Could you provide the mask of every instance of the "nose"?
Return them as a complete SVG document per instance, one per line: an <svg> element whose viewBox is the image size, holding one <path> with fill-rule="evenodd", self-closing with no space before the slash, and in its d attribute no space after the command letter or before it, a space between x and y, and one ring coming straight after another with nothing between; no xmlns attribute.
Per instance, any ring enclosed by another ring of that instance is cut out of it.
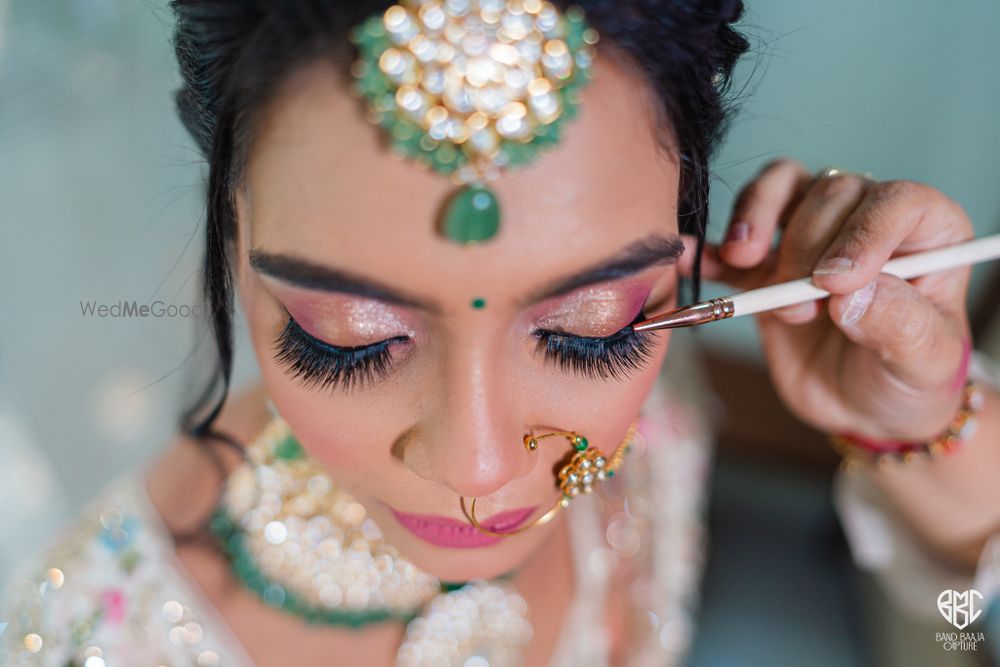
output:
<svg viewBox="0 0 1000 667"><path fill-rule="evenodd" d="M514 389L514 381L503 364L489 363L494 355L482 346L450 354L436 390L423 401L423 422L403 451L403 462L417 475L445 486L457 495L468 497L483 497L494 493L512 481L527 474L534 464L533 457L524 447L524 407L519 405L518 393Z"/></svg>

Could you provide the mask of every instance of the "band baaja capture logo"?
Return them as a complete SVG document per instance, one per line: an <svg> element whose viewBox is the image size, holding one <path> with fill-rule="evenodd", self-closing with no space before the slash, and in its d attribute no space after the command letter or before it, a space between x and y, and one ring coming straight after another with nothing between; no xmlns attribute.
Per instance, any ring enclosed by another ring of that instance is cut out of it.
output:
<svg viewBox="0 0 1000 667"><path fill-rule="evenodd" d="M941 592L937 599L937 606L939 611L945 619L958 630L963 630L977 619L984 609L980 605L984 597L979 591L972 589L962 592L949 589ZM974 651L978 649L978 644L986 640L983 632L938 632L935 640L947 651Z"/></svg>

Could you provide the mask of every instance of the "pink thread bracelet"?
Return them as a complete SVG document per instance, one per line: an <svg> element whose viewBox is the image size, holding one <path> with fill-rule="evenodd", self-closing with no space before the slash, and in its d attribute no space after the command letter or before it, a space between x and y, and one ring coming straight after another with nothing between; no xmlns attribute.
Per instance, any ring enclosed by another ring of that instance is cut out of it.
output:
<svg viewBox="0 0 1000 667"><path fill-rule="evenodd" d="M953 384L954 389L963 389L963 399L960 407L946 430L931 441L917 443L894 440L875 440L851 433L831 434L830 439L835 449L842 455L845 466L849 468L860 462L870 464L893 460L907 462L918 457L939 455L953 452L973 435L976 424L976 416L985 401L983 392L977 383L967 379L971 354L971 341L966 340L963 351L963 358Z"/></svg>

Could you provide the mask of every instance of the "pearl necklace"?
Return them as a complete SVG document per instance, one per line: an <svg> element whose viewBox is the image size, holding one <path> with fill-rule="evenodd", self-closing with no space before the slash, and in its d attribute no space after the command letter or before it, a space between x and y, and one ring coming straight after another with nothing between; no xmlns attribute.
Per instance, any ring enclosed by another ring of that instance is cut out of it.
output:
<svg viewBox="0 0 1000 667"><path fill-rule="evenodd" d="M479 655L492 667L520 664L523 648L531 638L532 627L525 617L528 606L509 582L476 580L462 585L449 585L424 572L389 545L362 505L341 489L336 488L324 470L307 456L285 422L277 415L247 448L245 459L228 477L210 527L221 540L238 579L268 604L294 614L313 624L358 627L372 623L395 620L407 622L406 638L397 653L397 666L410 667L463 663Z"/></svg>

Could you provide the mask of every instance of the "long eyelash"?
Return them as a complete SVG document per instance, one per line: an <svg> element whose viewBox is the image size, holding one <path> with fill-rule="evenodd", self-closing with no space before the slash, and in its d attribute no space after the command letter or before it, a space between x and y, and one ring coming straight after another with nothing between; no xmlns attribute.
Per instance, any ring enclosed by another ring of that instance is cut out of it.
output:
<svg viewBox="0 0 1000 667"><path fill-rule="evenodd" d="M275 342L276 359L294 377L310 388L329 389L342 388L348 390L373 382L385 376L392 367L392 356L389 350L390 343L407 340L407 337L396 337L361 347L344 347L334 346L319 340L302 329L291 317Z"/></svg>
<svg viewBox="0 0 1000 667"><path fill-rule="evenodd" d="M556 364L563 370L571 370L588 377L604 379L611 378L618 380L626 378L629 374L642 368L654 352L650 333L633 331L631 325L608 337L584 337L543 330L534 333L538 338L537 349L544 352L545 360Z"/></svg>

